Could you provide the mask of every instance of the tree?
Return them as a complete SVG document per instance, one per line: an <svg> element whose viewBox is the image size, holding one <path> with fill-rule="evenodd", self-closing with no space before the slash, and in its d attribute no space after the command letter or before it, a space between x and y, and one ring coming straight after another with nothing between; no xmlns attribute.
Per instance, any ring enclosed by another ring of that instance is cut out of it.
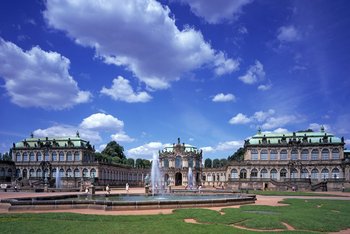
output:
<svg viewBox="0 0 350 234"><path fill-rule="evenodd" d="M143 164L145 169L147 169L151 168L151 164L150 160L144 159L143 160Z"/></svg>
<svg viewBox="0 0 350 234"><path fill-rule="evenodd" d="M212 160L209 158L208 157L205 161L205 166L204 164L205 168L211 168L212 166Z"/></svg>
<svg viewBox="0 0 350 234"><path fill-rule="evenodd" d="M137 158L135 163L135 167L138 168L144 168L143 159L139 158Z"/></svg>
<svg viewBox="0 0 350 234"><path fill-rule="evenodd" d="M228 163L227 159L220 159L220 167L225 167Z"/></svg>
<svg viewBox="0 0 350 234"><path fill-rule="evenodd" d="M126 164L134 168L135 166L135 160L132 158L128 158L126 162Z"/></svg>
<svg viewBox="0 0 350 234"><path fill-rule="evenodd" d="M219 168L220 166L220 160L218 159L214 159L213 162L213 168Z"/></svg>
<svg viewBox="0 0 350 234"><path fill-rule="evenodd" d="M228 161L243 161L244 159L245 149L241 147L234 153L234 154L228 157Z"/></svg>
<svg viewBox="0 0 350 234"><path fill-rule="evenodd" d="M125 159L126 157L124 153L124 149L123 146L119 145L116 141L110 141L105 148L101 153L104 155L105 155L109 156L113 158L114 157L118 157L120 159Z"/></svg>

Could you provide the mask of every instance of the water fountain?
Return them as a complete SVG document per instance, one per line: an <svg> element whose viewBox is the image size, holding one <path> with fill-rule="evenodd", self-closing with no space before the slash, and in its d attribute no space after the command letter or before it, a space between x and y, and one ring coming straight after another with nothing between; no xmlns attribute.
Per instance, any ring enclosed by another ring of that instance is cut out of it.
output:
<svg viewBox="0 0 350 234"><path fill-rule="evenodd" d="M157 154L155 153L154 152L153 157L151 173L151 179L152 193L153 197L154 195L159 193L163 195L164 191L162 180L163 176L161 173L161 171L159 165L159 159Z"/></svg>
<svg viewBox="0 0 350 234"><path fill-rule="evenodd" d="M56 189L61 188L61 179L59 171L59 169L57 166L56 171L55 180L56 178L55 182L56 181L55 183L56 185Z"/></svg>
<svg viewBox="0 0 350 234"><path fill-rule="evenodd" d="M192 169L190 166L188 169L187 181L188 179L188 187L190 190L193 189L193 184L194 186L193 181L193 176Z"/></svg>

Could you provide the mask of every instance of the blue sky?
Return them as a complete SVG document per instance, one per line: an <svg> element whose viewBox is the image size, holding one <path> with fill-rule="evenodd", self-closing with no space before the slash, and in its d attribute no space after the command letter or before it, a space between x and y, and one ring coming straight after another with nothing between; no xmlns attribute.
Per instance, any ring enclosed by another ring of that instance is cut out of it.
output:
<svg viewBox="0 0 350 234"><path fill-rule="evenodd" d="M204 158L223 158L230 155L243 145L243 140L257 133L259 127L266 132L296 131L310 128L318 131L322 124L328 131L345 138L348 147L350 143L350 15L350 2L345 0L330 1L226 0L209 1L191 0L179 0L159 1L152 0L78 1L15 1L0 2L0 102L1 110L0 133L0 152L7 152L14 142L21 141L32 133L37 137L52 136L74 136L77 129L83 138L92 142L97 150L101 150L112 139L124 146L127 157L151 159L153 153L174 142L180 137L181 141L203 149Z"/></svg>

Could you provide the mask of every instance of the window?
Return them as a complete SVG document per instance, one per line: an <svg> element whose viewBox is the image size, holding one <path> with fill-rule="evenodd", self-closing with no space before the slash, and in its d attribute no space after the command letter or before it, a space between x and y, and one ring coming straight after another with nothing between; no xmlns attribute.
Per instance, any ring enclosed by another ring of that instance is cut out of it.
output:
<svg viewBox="0 0 350 234"><path fill-rule="evenodd" d="M77 150L74 154L74 161L80 161L80 154Z"/></svg>
<svg viewBox="0 0 350 234"><path fill-rule="evenodd" d="M262 169L260 173L261 173L261 178L268 178L268 173L267 169Z"/></svg>
<svg viewBox="0 0 350 234"><path fill-rule="evenodd" d="M282 169L280 172L280 178L286 178L287 176L287 170L286 169Z"/></svg>
<svg viewBox="0 0 350 234"><path fill-rule="evenodd" d="M339 150L335 148L335 149L332 150L332 159L339 159L340 158L339 154Z"/></svg>
<svg viewBox="0 0 350 234"><path fill-rule="evenodd" d="M231 172L231 178L234 179L238 179L238 171L236 169L232 169Z"/></svg>
<svg viewBox="0 0 350 234"><path fill-rule="evenodd" d="M67 169L66 173L66 177L72 177L73 175L72 170L71 169Z"/></svg>
<svg viewBox="0 0 350 234"><path fill-rule="evenodd" d="M340 172L338 168L334 168L332 171L332 178L336 179L340 178Z"/></svg>
<svg viewBox="0 0 350 234"><path fill-rule="evenodd" d="M252 149L251 152L251 160L258 160L258 151L256 149Z"/></svg>
<svg viewBox="0 0 350 234"><path fill-rule="evenodd" d="M329 170L327 168L323 168L325 169L322 169L321 174L322 179L328 179L329 177Z"/></svg>
<svg viewBox="0 0 350 234"><path fill-rule="evenodd" d="M83 173L83 177L88 177L88 171L85 167L82 172Z"/></svg>
<svg viewBox="0 0 350 234"><path fill-rule="evenodd" d="M323 149L321 155L322 160L329 160L329 150L327 149Z"/></svg>
<svg viewBox="0 0 350 234"><path fill-rule="evenodd" d="M291 152L291 160L298 160L298 151L295 149L294 148Z"/></svg>
<svg viewBox="0 0 350 234"><path fill-rule="evenodd" d="M287 150L283 149L285 150L281 150L280 153L280 160L287 160L288 159Z"/></svg>
<svg viewBox="0 0 350 234"><path fill-rule="evenodd" d="M252 169L251 174L251 176L249 177L253 178L257 178L258 174L258 173L257 169Z"/></svg>
<svg viewBox="0 0 350 234"><path fill-rule="evenodd" d="M261 150L261 154L260 157L261 155L261 160L267 160L268 158L268 151L264 149L265 150Z"/></svg>
<svg viewBox="0 0 350 234"><path fill-rule="evenodd" d="M42 177L42 173L41 169L37 169L36 173L36 177L41 178Z"/></svg>
<svg viewBox="0 0 350 234"><path fill-rule="evenodd" d="M34 169L30 169L29 174L30 177L35 177L35 173Z"/></svg>
<svg viewBox="0 0 350 234"><path fill-rule="evenodd" d="M64 161L64 152L60 151L62 152L59 152L59 161Z"/></svg>
<svg viewBox="0 0 350 234"><path fill-rule="evenodd" d="M308 160L308 156L309 152L307 149L303 149L301 153L301 160Z"/></svg>
<svg viewBox="0 0 350 234"><path fill-rule="evenodd" d="M93 167L90 171L90 177L95 178L96 176L96 171ZM119 171L118 174L119 176Z"/></svg>
<svg viewBox="0 0 350 234"><path fill-rule="evenodd" d="M50 160L49 157L49 152L45 152L44 155L45 161L49 161Z"/></svg>
<svg viewBox="0 0 350 234"><path fill-rule="evenodd" d="M28 156L27 152L24 152L23 155L23 161L28 161Z"/></svg>
<svg viewBox="0 0 350 234"><path fill-rule="evenodd" d="M191 156L188 160L188 166L189 168L193 168L193 159Z"/></svg>
<svg viewBox="0 0 350 234"><path fill-rule="evenodd" d="M58 173L55 167L53 170L52 168L52 176L56 178L56 173Z"/></svg>
<svg viewBox="0 0 350 234"><path fill-rule="evenodd" d="M247 170L245 169L241 169L240 174L240 178L245 179L247 178Z"/></svg>
<svg viewBox="0 0 350 234"><path fill-rule="evenodd" d="M29 157L30 162L31 161L35 161L35 156L33 152L30 152Z"/></svg>
<svg viewBox="0 0 350 234"><path fill-rule="evenodd" d="M42 156L41 152L37 152L37 161L42 161L43 159L42 160Z"/></svg>
<svg viewBox="0 0 350 234"><path fill-rule="evenodd" d="M57 152L55 151L53 152L52 153L52 161L57 161Z"/></svg>
<svg viewBox="0 0 350 234"><path fill-rule="evenodd" d="M72 152L68 151L67 154L67 161L73 161L73 159Z"/></svg>
<svg viewBox="0 0 350 234"><path fill-rule="evenodd" d="M301 171L301 178L306 179L308 178L308 170L305 168L304 167Z"/></svg>
<svg viewBox="0 0 350 234"><path fill-rule="evenodd" d="M64 177L64 169L60 169L59 171L59 175L61 178Z"/></svg>
<svg viewBox="0 0 350 234"><path fill-rule="evenodd" d="M271 178L273 179L277 179L277 170L276 169L272 169L270 172Z"/></svg>
<svg viewBox="0 0 350 234"><path fill-rule="evenodd" d="M166 157L163 161L164 165L164 168L169 168L169 161Z"/></svg>
<svg viewBox="0 0 350 234"><path fill-rule="evenodd" d="M318 160L319 158L319 151L317 149L313 149L311 153L311 160Z"/></svg>
<svg viewBox="0 0 350 234"><path fill-rule="evenodd" d="M74 177L80 177L80 172L78 168L77 167L74 171Z"/></svg>
<svg viewBox="0 0 350 234"><path fill-rule="evenodd" d="M319 173L318 169L314 168L313 170L312 168L311 175L311 179L318 179L318 173Z"/></svg>
<svg viewBox="0 0 350 234"><path fill-rule="evenodd" d="M16 161L21 161L21 155L18 151L16 154Z"/></svg>
<svg viewBox="0 0 350 234"><path fill-rule="evenodd" d="M176 156L175 161L175 168L182 168L182 161L181 156Z"/></svg>
<svg viewBox="0 0 350 234"><path fill-rule="evenodd" d="M293 168L291 171L291 177L292 179L296 179L298 176L298 172L296 168Z"/></svg>
<svg viewBox="0 0 350 234"><path fill-rule="evenodd" d="M277 160L277 150L271 150L270 153L270 160Z"/></svg>

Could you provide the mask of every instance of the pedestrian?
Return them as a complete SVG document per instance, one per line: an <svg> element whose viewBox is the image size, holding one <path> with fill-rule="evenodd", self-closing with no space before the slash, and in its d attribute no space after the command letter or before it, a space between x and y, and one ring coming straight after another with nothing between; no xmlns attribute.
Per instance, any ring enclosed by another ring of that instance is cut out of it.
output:
<svg viewBox="0 0 350 234"><path fill-rule="evenodd" d="M110 194L110 188L108 184L106 187L106 193L109 194Z"/></svg>
<svg viewBox="0 0 350 234"><path fill-rule="evenodd" d="M130 184L126 183L126 191L128 194L129 190L129 185Z"/></svg>

